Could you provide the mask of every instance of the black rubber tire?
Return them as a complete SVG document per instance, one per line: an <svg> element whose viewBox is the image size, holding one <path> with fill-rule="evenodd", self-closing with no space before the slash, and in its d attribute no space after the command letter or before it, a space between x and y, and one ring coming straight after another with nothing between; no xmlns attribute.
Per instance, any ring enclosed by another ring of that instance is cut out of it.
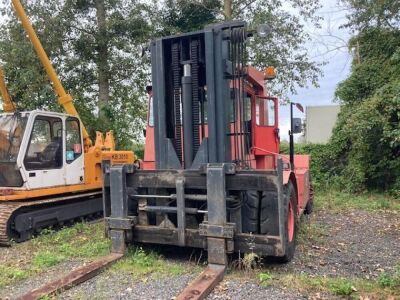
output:
<svg viewBox="0 0 400 300"><path fill-rule="evenodd" d="M314 204L314 190L312 185L310 183L309 197L309 201L308 201L304 211L304 214L309 215L313 212Z"/></svg>
<svg viewBox="0 0 400 300"><path fill-rule="evenodd" d="M285 217L284 236L284 241L286 250L284 256L278 258L279 262L286 263L292 260L294 256L296 245L296 240L298 228L297 204L297 196L295 188L291 182L284 186L284 213ZM294 234L293 239L289 242L288 225L288 221L287 223L289 212L289 202L291 202L295 215L294 218Z"/></svg>
<svg viewBox="0 0 400 300"><path fill-rule="evenodd" d="M271 235L279 236L279 226L278 205L278 193L274 191L264 191L261 193L260 208L260 234Z"/></svg>
<svg viewBox="0 0 400 300"><path fill-rule="evenodd" d="M259 233L259 222L260 218L259 214L260 208L260 196L258 191L246 191L241 194L243 203L242 208L242 233Z"/></svg>

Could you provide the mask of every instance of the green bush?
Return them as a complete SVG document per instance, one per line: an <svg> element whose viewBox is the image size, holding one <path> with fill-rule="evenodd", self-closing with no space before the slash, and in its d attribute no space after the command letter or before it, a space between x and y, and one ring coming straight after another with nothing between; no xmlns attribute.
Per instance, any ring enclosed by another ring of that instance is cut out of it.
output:
<svg viewBox="0 0 400 300"><path fill-rule="evenodd" d="M311 178L312 182L315 187L326 188L330 184L332 184L333 179L336 175L331 173L333 168L334 163L331 158L332 154L332 150L330 144L316 144L304 143L302 144L295 144L295 149L294 147L295 154L307 154L311 156L311 161L310 170ZM289 144L286 142L282 142L280 146L280 153L285 154L289 154Z"/></svg>
<svg viewBox="0 0 400 300"><path fill-rule="evenodd" d="M400 197L400 30L374 29L369 29L363 31L351 40L351 46L357 45L358 55L357 59L353 62L352 71L349 77L338 85L336 96L342 105L335 128L328 144L324 145L301 144L295 146L295 152L301 154L306 153L311 155L311 175L315 186L334 187L350 192L359 192L367 190L389 191L394 197ZM288 153L288 144L282 144L281 152Z"/></svg>
<svg viewBox="0 0 400 300"><path fill-rule="evenodd" d="M132 148L132 150L139 159L144 159L144 144L134 144Z"/></svg>
<svg viewBox="0 0 400 300"><path fill-rule="evenodd" d="M359 59L353 62L352 73L346 80L340 83L336 91L336 95L339 100L343 104L330 143L332 151L331 158L335 163L332 170L338 177L339 186L351 191L359 191L367 189L382 190L387 190L398 196L400 195L400 68L400 30L375 29L363 30L358 36L354 37L351 43L358 45Z"/></svg>

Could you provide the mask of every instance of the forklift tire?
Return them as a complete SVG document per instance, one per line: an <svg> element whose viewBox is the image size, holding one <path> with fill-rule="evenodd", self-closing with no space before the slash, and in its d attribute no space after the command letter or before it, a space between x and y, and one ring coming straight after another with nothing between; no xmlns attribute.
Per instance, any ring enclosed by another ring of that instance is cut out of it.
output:
<svg viewBox="0 0 400 300"><path fill-rule="evenodd" d="M259 219L260 199L258 191L244 191L241 196L243 201L242 210L242 233L253 233L257 234L259 227Z"/></svg>
<svg viewBox="0 0 400 300"><path fill-rule="evenodd" d="M313 199L310 199L307 204L304 210L304 214L309 215L313 212L313 205L314 207Z"/></svg>
<svg viewBox="0 0 400 300"><path fill-rule="evenodd" d="M275 191L264 191L261 193L260 208L260 234L267 235L275 235L275 236L279 235L279 220L277 212L278 212L278 193Z"/></svg>
<svg viewBox="0 0 400 300"><path fill-rule="evenodd" d="M297 206L297 198L296 191L292 183L290 182L284 186L284 198L285 204L284 208L285 222L284 240L285 246L286 251L284 256L278 258L279 262L286 263L291 261L294 256L296 243L296 239L298 227Z"/></svg>
<svg viewBox="0 0 400 300"><path fill-rule="evenodd" d="M310 184L309 197L309 201L308 201L304 211L304 214L308 215L312 213L313 212L314 202L314 190L312 184Z"/></svg>

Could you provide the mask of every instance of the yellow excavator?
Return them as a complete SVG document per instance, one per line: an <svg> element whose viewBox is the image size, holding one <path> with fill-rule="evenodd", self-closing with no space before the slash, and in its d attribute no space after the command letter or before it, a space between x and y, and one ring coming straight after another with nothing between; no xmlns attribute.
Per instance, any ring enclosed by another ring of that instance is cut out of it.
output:
<svg viewBox="0 0 400 300"><path fill-rule="evenodd" d="M18 242L26 240L46 226L61 226L80 219L102 216L102 161L107 161L111 164L119 164L134 163L137 159L132 151L116 151L113 133L108 131L104 139L103 133L97 132L95 142L93 143L75 108L71 95L67 94L54 69L19 0L12 0L14 8L51 82L60 104L66 113L59 113L35 110L22 112L16 111L16 107L9 94L2 73L0 86L4 102L3 107L4 113L0 114L0 245L9 245L11 240Z"/></svg>

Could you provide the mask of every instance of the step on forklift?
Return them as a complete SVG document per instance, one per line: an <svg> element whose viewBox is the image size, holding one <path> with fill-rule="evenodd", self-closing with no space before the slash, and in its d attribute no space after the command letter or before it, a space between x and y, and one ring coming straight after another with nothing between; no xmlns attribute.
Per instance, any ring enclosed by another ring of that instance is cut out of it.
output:
<svg viewBox="0 0 400 300"><path fill-rule="evenodd" d="M112 165L104 164L104 177L103 200L107 231L112 241L112 252L125 253L127 243L141 243L160 244L207 249L209 268L177 299L183 299L188 295L200 295L202 287L215 285L223 276L228 254L253 252L261 257L272 256L283 262L289 262L294 256L296 236L300 215L311 211L312 199L309 170L310 156L293 154L293 134L302 130L298 119L292 119L290 134L290 155L279 155L278 98L270 96L266 87L266 78L271 78L271 68L262 73L246 63L246 42L254 34L243 21L233 21L221 24L207 26L204 30L160 38L151 43L152 86L148 87L149 99L149 108L144 158L140 168L130 164Z"/></svg>

